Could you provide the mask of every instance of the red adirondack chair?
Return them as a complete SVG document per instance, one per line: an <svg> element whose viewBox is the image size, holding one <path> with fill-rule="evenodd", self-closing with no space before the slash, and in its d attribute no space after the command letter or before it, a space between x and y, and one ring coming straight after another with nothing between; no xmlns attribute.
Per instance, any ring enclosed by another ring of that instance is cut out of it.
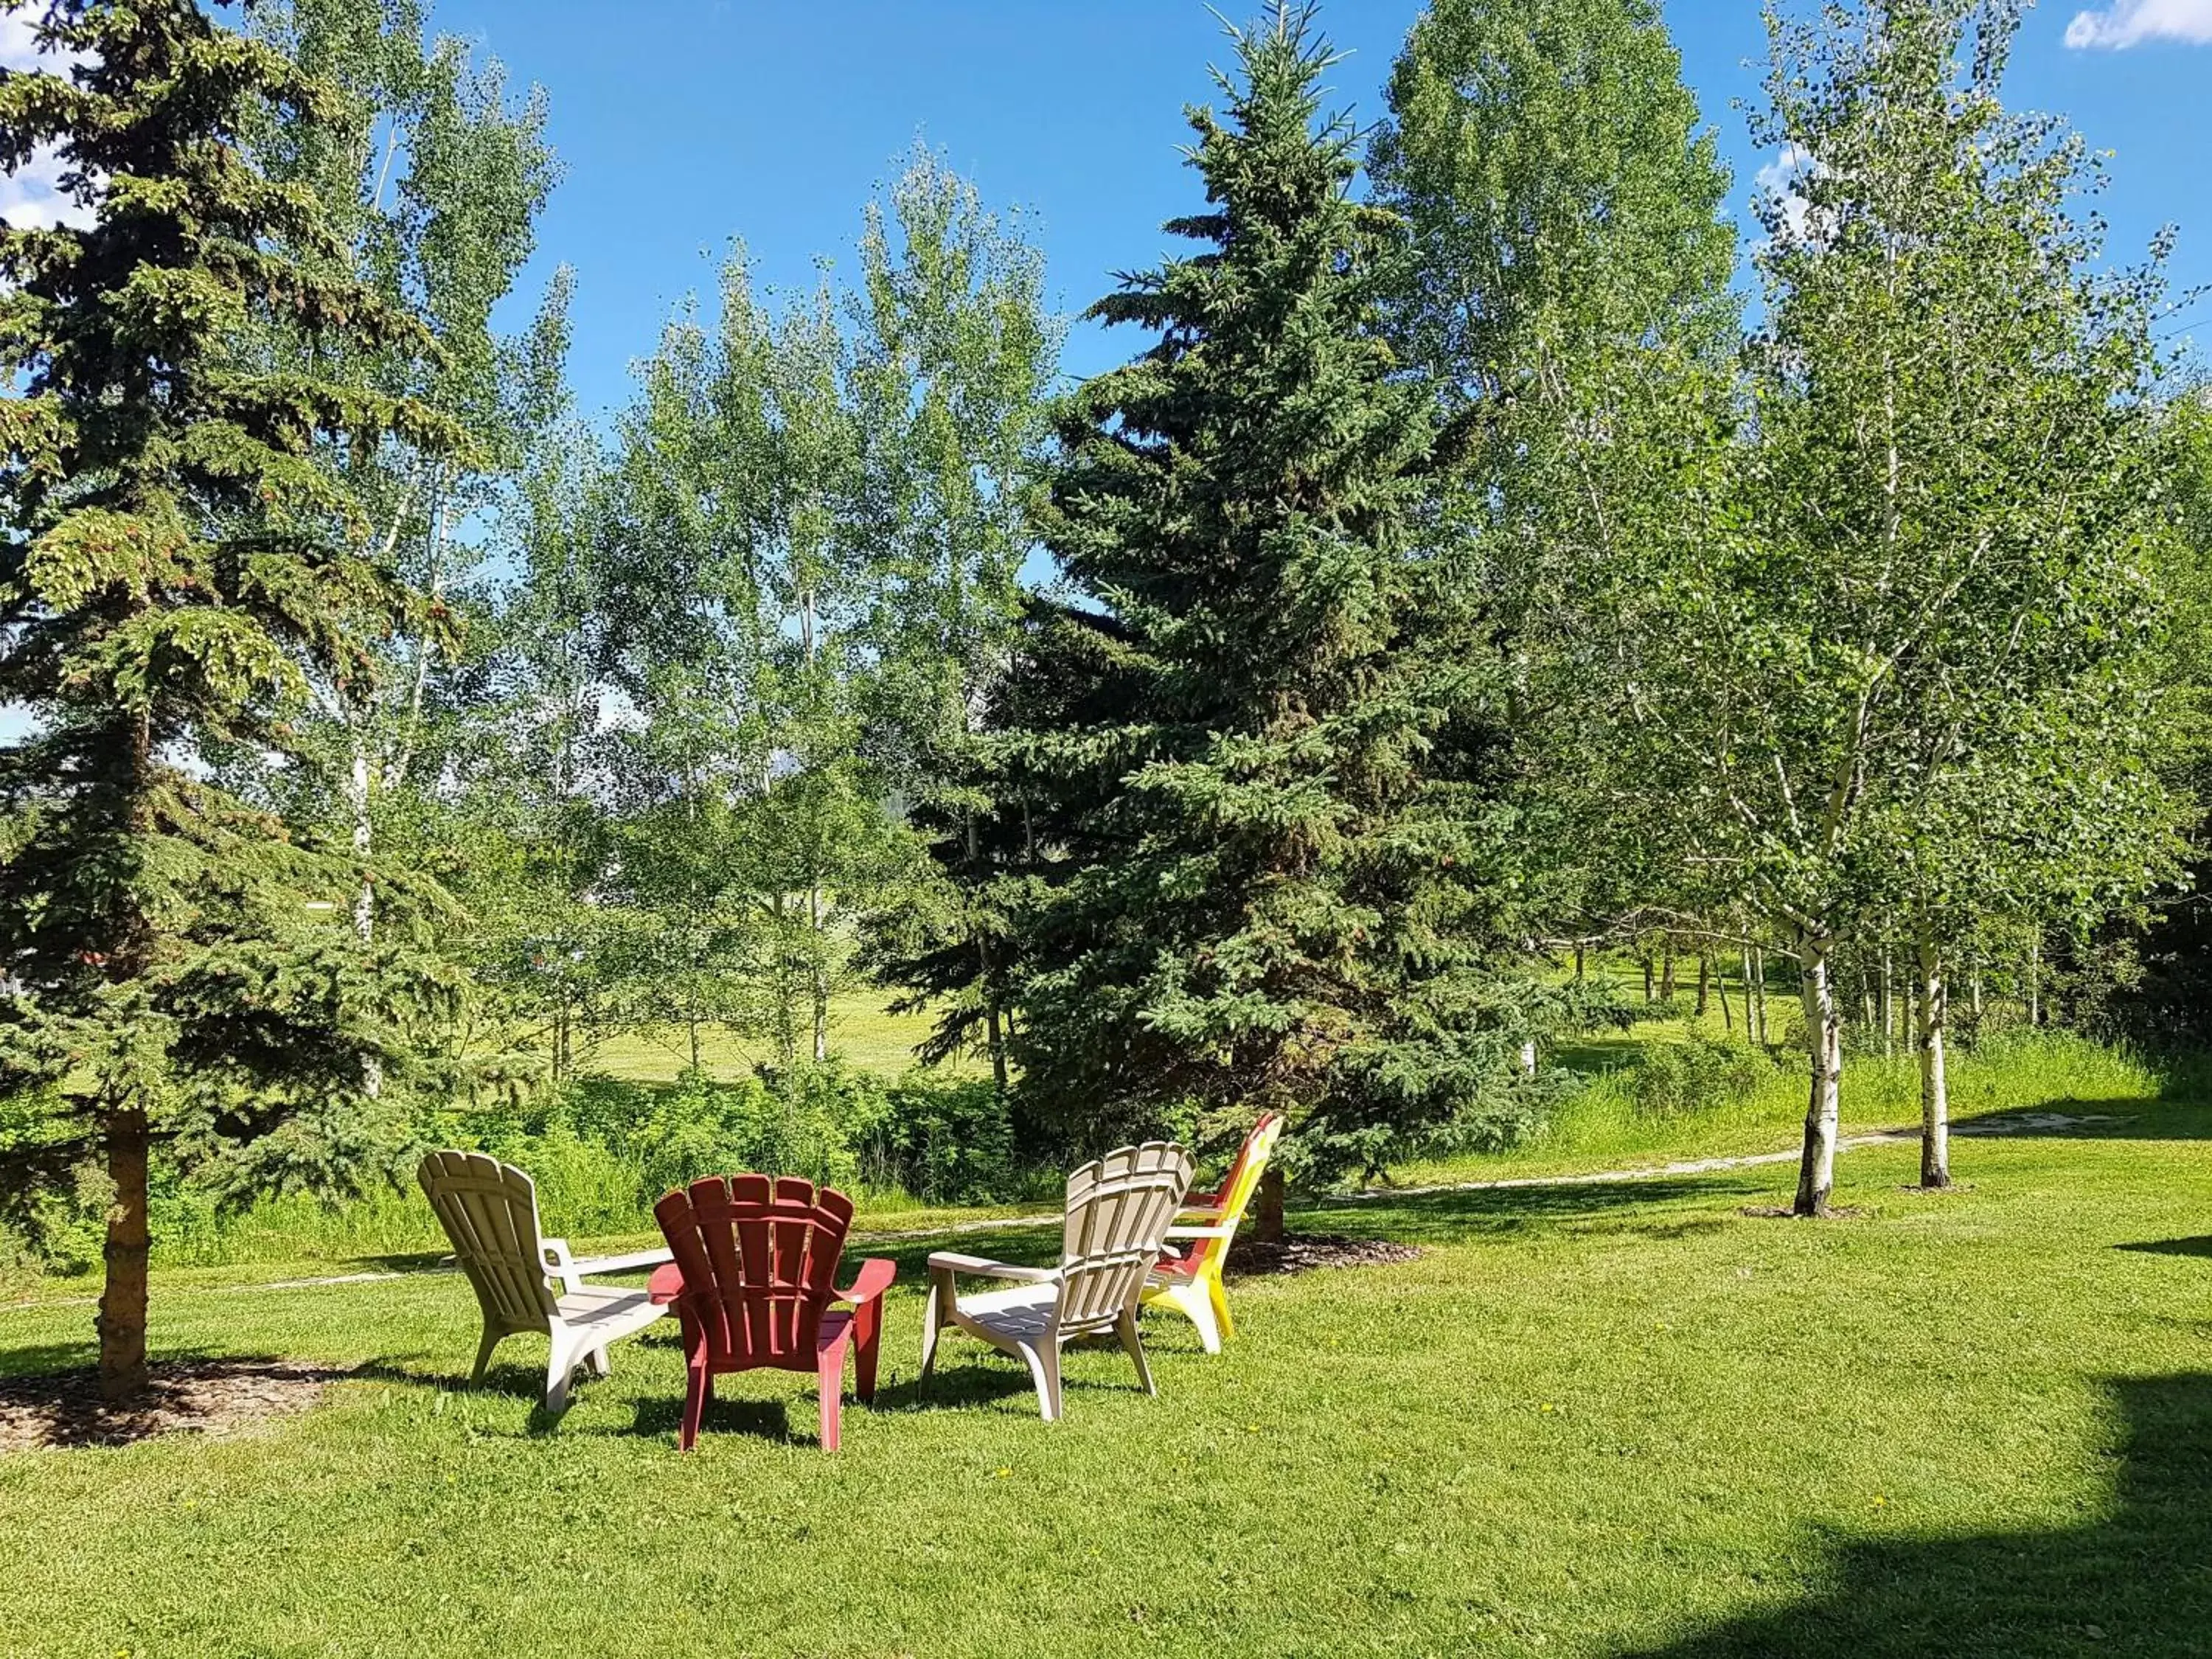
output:
<svg viewBox="0 0 2212 1659"><path fill-rule="evenodd" d="M854 1206L844 1194L800 1179L748 1174L703 1179L664 1195L653 1212L675 1260L653 1274L648 1289L654 1300L675 1304L680 1320L689 1378L678 1446L692 1449L715 1375L761 1368L815 1371L818 1378L821 1442L825 1451L839 1447L841 1385L848 1350L854 1355L856 1393L864 1402L873 1398L880 1338L881 1297L896 1276L893 1261L866 1259L852 1287L838 1291L833 1282ZM850 1304L850 1312L832 1309L836 1303Z"/></svg>

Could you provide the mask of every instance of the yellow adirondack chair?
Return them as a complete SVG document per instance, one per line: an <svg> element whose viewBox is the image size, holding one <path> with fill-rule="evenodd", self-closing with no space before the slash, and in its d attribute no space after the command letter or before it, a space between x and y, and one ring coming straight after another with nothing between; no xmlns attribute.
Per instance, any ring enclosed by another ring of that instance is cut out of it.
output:
<svg viewBox="0 0 2212 1659"><path fill-rule="evenodd" d="M1190 1241L1182 1253L1165 1252L1149 1274L1142 1295L1145 1304L1171 1308L1193 1321L1206 1353L1218 1353L1224 1339L1235 1334L1222 1278L1227 1255L1237 1231L1252 1200L1285 1122L1281 1114L1265 1114L1249 1135L1220 1187L1211 1194L1194 1194L1180 1213L1201 1219L1200 1224L1179 1224L1168 1229L1167 1239Z"/></svg>

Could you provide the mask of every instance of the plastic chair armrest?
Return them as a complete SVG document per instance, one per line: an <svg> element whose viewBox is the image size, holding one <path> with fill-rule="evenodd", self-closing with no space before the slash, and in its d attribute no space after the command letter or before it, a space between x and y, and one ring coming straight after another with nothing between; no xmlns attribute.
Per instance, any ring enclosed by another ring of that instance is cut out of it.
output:
<svg viewBox="0 0 2212 1659"><path fill-rule="evenodd" d="M581 1276L564 1238L541 1239L541 1260L549 1276L557 1279L562 1284L563 1293L575 1293L583 1288Z"/></svg>
<svg viewBox="0 0 2212 1659"><path fill-rule="evenodd" d="M1225 1224L1201 1226L1170 1226L1163 1237L1170 1239L1226 1238L1231 1237L1237 1229Z"/></svg>
<svg viewBox="0 0 2212 1659"><path fill-rule="evenodd" d="M1024 1283L1046 1284L1056 1282L1061 1274L1059 1267L1032 1267L1005 1263L954 1252L938 1252L928 1257L928 1267L933 1271L962 1272Z"/></svg>
<svg viewBox="0 0 2212 1659"><path fill-rule="evenodd" d="M868 1258L860 1262L860 1271L851 1287L838 1293L838 1299L856 1305L878 1298L888 1290L896 1277L896 1262L885 1258Z"/></svg>
<svg viewBox="0 0 2212 1659"><path fill-rule="evenodd" d="M647 1291L649 1300L656 1305L665 1305L679 1299L685 1287L680 1268L672 1261L655 1269L648 1280Z"/></svg>

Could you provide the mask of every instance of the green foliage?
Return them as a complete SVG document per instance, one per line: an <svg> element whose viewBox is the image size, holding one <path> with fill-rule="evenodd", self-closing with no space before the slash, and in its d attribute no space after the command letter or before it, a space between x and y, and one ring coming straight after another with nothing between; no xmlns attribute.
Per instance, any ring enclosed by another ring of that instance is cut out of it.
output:
<svg viewBox="0 0 2212 1659"><path fill-rule="evenodd" d="M1015 1127L1006 1092L987 1080L942 1081L913 1073L890 1086L881 1112L865 1130L859 1144L863 1175L871 1186L896 1187L931 1204L976 1204L1013 1198L1027 1185L1018 1157ZM1052 1164L1072 1161L1065 1151Z"/></svg>
<svg viewBox="0 0 2212 1659"><path fill-rule="evenodd" d="M1751 1098L1774 1077L1775 1066L1764 1053L1694 1036L1680 1044L1656 1044L1646 1050L1633 1074L1633 1094L1638 1110L1650 1116L1666 1118L1694 1113L1715 1105L1734 1104Z"/></svg>
<svg viewBox="0 0 2212 1659"><path fill-rule="evenodd" d="M1481 720L1480 669L1451 647L1463 635L1440 623L1469 597L1416 531L1431 477L1456 453L1427 386L1401 375L1379 328L1382 286L1405 248L1395 216L1352 200L1353 129L1321 118L1320 78L1331 60L1304 8L1285 6L1237 38L1239 74L1220 79L1229 112L1192 112L1207 210L1169 224L1205 251L1127 279L1091 314L1157 336L1143 355L1073 393L1058 418L1062 451L1040 523L1069 589L1038 605L999 707L992 783L998 844L1023 847L1024 865L995 878L992 904L1009 919L984 942L1016 954L1018 1089L1036 1106L1097 1129L1144 1123L1178 1104L1294 1109L1312 1158L1358 1166L1413 1127L1483 1113L1509 1081L1531 1002L1498 987L1499 892L1489 881L1506 826L1484 769L1495 747Z"/></svg>
<svg viewBox="0 0 2212 1659"><path fill-rule="evenodd" d="M340 90L264 43L218 27L191 0L119 7L61 0L33 26L40 46L77 56L69 70L0 76L0 162L18 167L41 144L56 148L84 225L0 231L0 369L15 381L0 496L9 534L0 556L0 696L27 708L35 723L0 757L0 964L12 992L0 1005L0 1071L11 1088L46 1085L68 1102L83 1132L16 1158L4 1193L21 1202L103 1142L117 1187L106 1251L111 1279L101 1318L104 1385L120 1395L143 1382L147 1141L155 1130L220 1144L256 1141L301 1111L366 1139L380 1082L408 1075L418 1034L449 1014L461 985L428 946L444 906L435 888L289 828L194 773L191 759L224 748L301 755L297 716L313 687L374 682L381 666L374 643L414 603L406 579L369 542L364 517L317 456L333 445L363 458L392 443L439 456L467 449L463 425L400 381L369 383L336 367L355 352L403 366L435 362L439 348L418 319L346 266L343 231L310 189L256 164L248 140L277 121L304 135L343 119ZM373 945L318 921L310 908L373 879L389 895L395 925ZM277 1154L264 1162L276 1180L353 1177Z"/></svg>

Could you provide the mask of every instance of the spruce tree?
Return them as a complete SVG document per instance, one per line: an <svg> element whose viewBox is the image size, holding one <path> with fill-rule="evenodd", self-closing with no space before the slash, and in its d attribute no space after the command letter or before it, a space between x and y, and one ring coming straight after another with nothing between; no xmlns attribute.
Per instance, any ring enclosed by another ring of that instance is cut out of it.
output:
<svg viewBox="0 0 2212 1659"><path fill-rule="evenodd" d="M314 356L250 350L279 328L347 347L428 352L427 336L350 276L313 195L257 173L239 140L273 107L295 124L333 119L335 95L266 45L218 26L191 0L54 0L34 25L40 45L68 71L0 74L0 164L13 169L52 144L89 227L0 231L0 360L12 376L0 486L9 535L0 550L0 697L30 709L32 729L0 755L0 1091L56 1103L42 1131L14 1139L5 1189L20 1194L98 1152L112 1183L98 1330L103 1392L126 1396L145 1382L149 1150L155 1138L194 1133L243 1141L271 1133L304 1109L320 1128L295 1143L299 1157L343 1156L367 1077L405 1064L405 1029L447 994L403 925L365 947L343 925L343 906L365 872L350 856L295 842L281 823L213 788L198 757L212 744L289 750L291 713L311 676L343 685L374 672L374 637L406 608L405 590L379 562L343 483L313 456L318 438L337 441L364 465L387 439L438 453L462 447L451 423L408 399L317 375Z"/></svg>
<svg viewBox="0 0 2212 1659"><path fill-rule="evenodd" d="M1208 209L1166 227L1203 249L1121 282L1090 314L1158 335L1135 361L1085 383L1064 408L1042 531L1071 590L1038 610L1003 703L1029 722L1000 733L998 793L1040 853L1010 934L1021 951L1015 1051L1030 1097L1110 1133L1194 1104L1227 1118L1271 1107L1291 1111L1307 1167L1376 1169L1413 1133L1486 1116L1510 1091L1528 1000L1491 970L1504 915L1486 875L1498 836L1484 682L1445 642L1466 638L1453 562L1425 540L1424 509L1461 436L1440 425L1433 388L1401 371L1379 329L1378 302L1406 243L1396 216L1352 198L1357 132L1344 117L1323 117L1322 77L1333 60L1308 6L1279 3L1265 22L1233 33L1241 74L1217 76L1228 112L1190 112Z"/></svg>

